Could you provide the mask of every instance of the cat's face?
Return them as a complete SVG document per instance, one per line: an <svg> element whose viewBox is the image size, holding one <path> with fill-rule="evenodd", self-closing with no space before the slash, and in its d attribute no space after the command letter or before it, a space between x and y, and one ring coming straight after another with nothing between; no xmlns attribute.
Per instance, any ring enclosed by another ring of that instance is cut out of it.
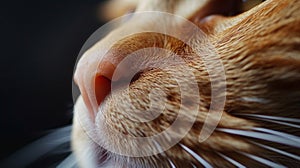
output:
<svg viewBox="0 0 300 168"><path fill-rule="evenodd" d="M136 11L160 11L135 14L121 26L117 28L85 53L77 66L75 78L82 95L76 100L72 144L80 166L87 167L204 167L265 166L288 166L299 165L300 131L300 84L300 0L268 0L241 14L229 17L211 14L228 14L241 12L242 1L226 0L194 0L190 1L178 0L154 1L136 1ZM170 14L180 15L182 18Z"/></svg>

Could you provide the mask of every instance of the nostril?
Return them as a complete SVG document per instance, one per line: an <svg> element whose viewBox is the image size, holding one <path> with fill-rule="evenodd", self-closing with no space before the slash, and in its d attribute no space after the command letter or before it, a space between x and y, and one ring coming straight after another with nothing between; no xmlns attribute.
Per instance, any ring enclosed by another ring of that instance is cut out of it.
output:
<svg viewBox="0 0 300 168"><path fill-rule="evenodd" d="M98 106L102 103L105 98L111 91L111 80L101 75L95 77L95 93Z"/></svg>
<svg viewBox="0 0 300 168"><path fill-rule="evenodd" d="M100 62L94 61L95 58L86 56L84 57L78 62L74 76L74 81L78 86L87 109L90 114L90 118L94 120L97 113L99 109L99 105L103 102L105 98L111 91L111 79L115 68L113 64L108 61L104 60Z"/></svg>

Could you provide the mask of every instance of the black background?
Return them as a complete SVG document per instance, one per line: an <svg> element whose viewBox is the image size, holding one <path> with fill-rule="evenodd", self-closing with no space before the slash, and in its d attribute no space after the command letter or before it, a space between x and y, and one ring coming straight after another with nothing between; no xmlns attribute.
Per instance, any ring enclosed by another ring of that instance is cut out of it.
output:
<svg viewBox="0 0 300 168"><path fill-rule="evenodd" d="M98 28L104 23L99 20L99 6L100 0L62 0L58 1L46 0L40 1L36 0L26 1L16 1L6 2L1 4L1 43L0 66L0 134L1 138L0 147L0 159L7 156L28 143L46 134L48 130L71 124L72 118L72 108L73 104L72 95L72 79L73 69L79 52L86 39Z"/></svg>

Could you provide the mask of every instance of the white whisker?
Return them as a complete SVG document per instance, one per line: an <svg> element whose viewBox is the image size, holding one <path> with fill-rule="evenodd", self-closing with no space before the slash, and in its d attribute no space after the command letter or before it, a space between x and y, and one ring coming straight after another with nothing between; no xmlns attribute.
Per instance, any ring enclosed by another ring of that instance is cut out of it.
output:
<svg viewBox="0 0 300 168"><path fill-rule="evenodd" d="M253 97L241 97L243 98L239 98L243 101L252 102L265 104L271 101L268 100L263 98Z"/></svg>
<svg viewBox="0 0 300 168"><path fill-rule="evenodd" d="M263 133L250 131L240 130L231 129L223 128L219 128L216 130L232 134L239 135L247 137L249 137L257 139L265 140L282 144L295 147L300 148L299 143L296 143L295 141L288 139L287 138L275 135Z"/></svg>
<svg viewBox="0 0 300 168"><path fill-rule="evenodd" d="M171 166L171 168L176 168L176 167L173 162L169 159L168 160Z"/></svg>
<svg viewBox="0 0 300 168"><path fill-rule="evenodd" d="M294 118L283 117L273 116L262 115L254 114L236 114L239 115L253 117L255 117L260 118L273 120L284 121L298 123L300 123L300 119Z"/></svg>
<svg viewBox="0 0 300 168"><path fill-rule="evenodd" d="M217 153L226 160L228 161L239 168L247 168L245 166L234 160L233 159L226 156L220 153Z"/></svg>
<svg viewBox="0 0 300 168"><path fill-rule="evenodd" d="M271 122L274 123L288 126L296 128L300 128L300 125L295 125L297 124L290 123L286 121L280 120L275 120L274 118L278 119L278 117L266 116L260 115L250 114L246 114L246 116L254 117L256 119L263 121ZM294 120L291 118L282 118L284 119L289 120L291 122L290 120ZM241 115L243 115L242 113ZM279 117L281 118L283 117Z"/></svg>
<svg viewBox="0 0 300 168"><path fill-rule="evenodd" d="M286 156L290 157L296 160L300 160L300 157L295 155L282 150L278 149L265 145L255 142L252 142L252 143L264 148L275 152L283 155Z"/></svg>
<svg viewBox="0 0 300 168"><path fill-rule="evenodd" d="M285 168L285 166L281 165L266 159L256 156L246 153L242 152L239 152L250 158L254 160L270 167L283 168Z"/></svg>
<svg viewBox="0 0 300 168"><path fill-rule="evenodd" d="M76 165L76 160L74 155L72 154L71 154L61 162L57 167L58 168L74 168Z"/></svg>
<svg viewBox="0 0 300 168"><path fill-rule="evenodd" d="M56 149L52 152L50 153L56 154L60 154L71 153L72 152L69 145L70 145L70 144L69 140L67 143L66 141L66 146L60 147L58 147L62 149Z"/></svg>
<svg viewBox="0 0 300 168"><path fill-rule="evenodd" d="M253 128L253 130L259 131L271 134L277 135L282 137L287 138L294 141L299 143L300 144L300 138L297 136L296 136L282 132L269 129L263 128ZM300 145L298 146L300 147Z"/></svg>
<svg viewBox="0 0 300 168"><path fill-rule="evenodd" d="M203 165L204 167L208 168L212 168L212 166L204 159L199 155L186 146L180 143L179 145L187 152L191 155Z"/></svg>
<svg viewBox="0 0 300 168"><path fill-rule="evenodd" d="M26 146L20 150L16 152L9 157L0 164L0 167L25 167L30 164L37 160L42 156L49 152L60 145L69 141L70 141L70 138L71 126L65 126L67 127L60 128L49 134ZM15 161L18 160L17 162Z"/></svg>
<svg viewBox="0 0 300 168"><path fill-rule="evenodd" d="M197 168L197 166L195 166L192 162L191 164L193 168Z"/></svg>
<svg viewBox="0 0 300 168"><path fill-rule="evenodd" d="M274 123L288 126L296 128L299 128L300 130L300 125L293 124L285 122L273 120L265 119L260 119L260 120Z"/></svg>

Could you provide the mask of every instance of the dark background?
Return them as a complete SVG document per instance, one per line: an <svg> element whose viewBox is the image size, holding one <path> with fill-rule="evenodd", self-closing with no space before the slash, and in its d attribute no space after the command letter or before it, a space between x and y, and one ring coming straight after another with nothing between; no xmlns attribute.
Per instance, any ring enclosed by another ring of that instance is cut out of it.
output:
<svg viewBox="0 0 300 168"><path fill-rule="evenodd" d="M39 0L23 1L19 0L2 3L0 12L1 20L1 43L0 66L0 133L1 138L0 145L0 159L8 156L16 150L34 140L46 134L48 130L71 124L72 118L72 108L73 104L72 95L72 76L75 63L80 50L85 41L93 32L103 24L99 18L99 4L102 0L65 0L55 1L49 0L37 1Z"/></svg>

